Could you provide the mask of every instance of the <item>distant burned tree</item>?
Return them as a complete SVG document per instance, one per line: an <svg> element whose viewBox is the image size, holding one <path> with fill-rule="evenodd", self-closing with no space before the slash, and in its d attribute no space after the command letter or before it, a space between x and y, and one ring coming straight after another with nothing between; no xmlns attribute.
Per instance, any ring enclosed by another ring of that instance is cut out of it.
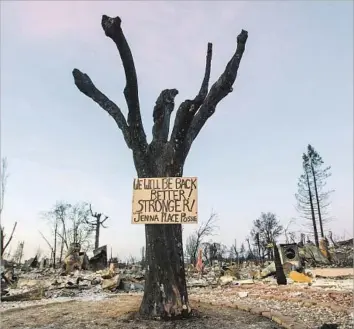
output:
<svg viewBox="0 0 354 329"><path fill-rule="evenodd" d="M65 214L66 216L64 220L65 226L65 232L63 237L58 231L58 236L62 238L67 251L71 244L79 244L82 251L87 251L92 248L92 232L93 234L92 226L87 223L90 216L90 211L87 203L82 202L71 205L72 204L68 205L68 209Z"/></svg>
<svg viewBox="0 0 354 329"><path fill-rule="evenodd" d="M85 219L86 223L87 224L92 227L92 229L95 233L95 249L99 248L99 247L100 227L107 228L107 227L103 225L104 223L108 218L108 216L104 216L104 220L102 217L103 215L102 213L94 212L92 210L92 206L90 203L89 207L91 216L95 218L96 219L92 221L92 220Z"/></svg>
<svg viewBox="0 0 354 329"><path fill-rule="evenodd" d="M1 258L3 257L4 253L11 242L17 225L17 222L15 222L15 223L12 230L10 235L8 239L6 239L6 235L4 232L4 228L3 225L0 229L0 252Z"/></svg>
<svg viewBox="0 0 354 329"><path fill-rule="evenodd" d="M220 262L226 259L227 257L228 252L230 252L226 245L216 242L210 241L201 244L202 252L204 258L209 264L213 264L214 261L220 261Z"/></svg>
<svg viewBox="0 0 354 329"><path fill-rule="evenodd" d="M319 247L319 237L317 224L320 224L320 234L323 239L325 237L323 225L328 219L326 210L330 204L329 197L333 191L324 191L324 187L326 183L326 179L331 175L329 171L331 167L322 168L323 162L322 158L320 156L311 145L308 145L307 152L302 155L302 161L303 173L300 177L298 183L298 191L295 195L297 202L296 210L297 210L303 218L311 222L312 229L312 233L314 237L316 246Z"/></svg>
<svg viewBox="0 0 354 329"><path fill-rule="evenodd" d="M183 101L178 109L170 138L169 137L170 119L174 106L174 100L178 93L177 89L166 89L162 91L156 102L153 112L152 142L148 144L141 117L137 76L131 51L121 26L121 21L119 17L112 18L103 14L101 24L106 36L113 40L118 49L124 67L126 82L124 93L128 109L127 121L119 107L100 91L96 87L88 75L83 73L77 69L73 70L74 81L79 90L98 104L113 118L122 132L127 146L131 149L138 178L155 177L178 177L183 175L184 165L192 144L209 118L213 115L219 102L231 92L245 48L248 35L246 31L242 31L237 38L237 49L219 78L209 90L209 81L211 68L212 44L208 44L205 73L200 90L195 99ZM182 237L182 229L180 224L158 225L145 225L147 267L144 296L140 309L140 313L147 316L172 316L180 314L188 315L190 310L185 277Z"/></svg>
<svg viewBox="0 0 354 329"><path fill-rule="evenodd" d="M129 255L126 260L126 263L132 265L136 264L137 262L137 258L131 255Z"/></svg>
<svg viewBox="0 0 354 329"><path fill-rule="evenodd" d="M40 246L37 247L39 248L37 248L35 256L36 256L38 260L42 257L43 252Z"/></svg>
<svg viewBox="0 0 354 329"><path fill-rule="evenodd" d="M246 251L244 243L242 243L240 247L239 253L241 261L242 262L244 261L245 257Z"/></svg>
<svg viewBox="0 0 354 329"><path fill-rule="evenodd" d="M61 203L56 203L52 210L42 213L42 217L48 222L51 227L53 239L53 241L51 244L44 236L40 231L42 237L50 248L51 251L52 265L54 269L56 266L57 251L58 243L58 236L60 228L62 224L63 219L65 216L64 214L68 205ZM60 262L62 258L63 243L62 245L60 255Z"/></svg>
<svg viewBox="0 0 354 329"><path fill-rule="evenodd" d="M247 255L246 259L247 257L247 260L254 259L254 251L253 253L251 246L250 239L248 236L246 239L248 250Z"/></svg>
<svg viewBox="0 0 354 329"><path fill-rule="evenodd" d="M144 270L145 267L146 260L145 253L145 247L143 247L145 246L141 247L141 265Z"/></svg>
<svg viewBox="0 0 354 329"><path fill-rule="evenodd" d="M92 226L88 225L87 222L90 215L88 204L83 202L75 204L73 205L62 201L56 203L50 211L44 212L42 213L42 217L47 220L51 228L52 238L47 238L41 233L42 238L45 240L52 253L53 267L55 267L58 258L61 264L65 252L69 250L71 244L79 244L82 250L86 251L90 249L92 245ZM58 248L60 244L59 258L58 255Z"/></svg>
<svg viewBox="0 0 354 329"><path fill-rule="evenodd" d="M12 258L12 261L17 264L21 264L22 259L23 255L24 247L24 241L19 241L16 249Z"/></svg>
<svg viewBox="0 0 354 329"><path fill-rule="evenodd" d="M216 225L217 217L215 213L212 213L207 221L202 223L198 229L187 238L186 247L186 253L190 260L190 263L195 265L196 263L198 251L201 246L202 241L207 237L213 234L216 228Z"/></svg>
<svg viewBox="0 0 354 329"><path fill-rule="evenodd" d="M7 173L8 166L7 159L2 157L1 162L1 171L0 175L1 183L1 188L0 193L1 191L0 200L0 217L2 220L2 213L4 206L4 201L5 195L8 176L8 171ZM17 224L17 222L15 222L10 235L6 240L6 236L4 226L0 225L0 258L2 259L6 250L9 246L12 240Z"/></svg>
<svg viewBox="0 0 354 329"><path fill-rule="evenodd" d="M53 267L54 269L55 267L56 262L53 260L55 259L54 256L55 254L54 249L52 245L49 241L44 235L43 233L39 231L39 233L48 246L50 250L50 260Z"/></svg>
<svg viewBox="0 0 354 329"><path fill-rule="evenodd" d="M267 245L271 244L275 240L281 235L283 231L283 227L280 223L275 214L269 212L267 213L261 213L261 216L257 219L253 221L253 227L251 233L257 252L259 258L263 258L268 249ZM269 256L271 260L275 259L272 251Z"/></svg>
<svg viewBox="0 0 354 329"><path fill-rule="evenodd" d="M239 263L240 253L240 251L237 246L237 242L235 238L234 244L231 246L230 251L230 258L234 258L234 260L238 263Z"/></svg>
<svg viewBox="0 0 354 329"><path fill-rule="evenodd" d="M318 152L309 144L307 149L307 153L309 161L309 167L311 172L311 176L313 183L314 192L315 200L316 205L315 212L317 212L318 222L319 220L321 238L325 238L324 229L324 222L328 221L328 217L325 216L328 215L327 210L330 204L329 199L330 194L335 191L331 190L327 191L322 191L326 184L326 179L332 176L330 172L331 168L330 166L323 168L324 163L322 158Z"/></svg>

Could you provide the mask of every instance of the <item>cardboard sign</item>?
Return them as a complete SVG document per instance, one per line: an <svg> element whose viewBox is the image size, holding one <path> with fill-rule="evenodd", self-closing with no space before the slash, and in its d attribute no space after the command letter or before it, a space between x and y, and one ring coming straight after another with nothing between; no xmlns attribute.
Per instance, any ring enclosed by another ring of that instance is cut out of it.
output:
<svg viewBox="0 0 354 329"><path fill-rule="evenodd" d="M134 179L133 188L132 217L132 224L198 224L197 211L197 177L164 177L162 178L142 178Z"/></svg>

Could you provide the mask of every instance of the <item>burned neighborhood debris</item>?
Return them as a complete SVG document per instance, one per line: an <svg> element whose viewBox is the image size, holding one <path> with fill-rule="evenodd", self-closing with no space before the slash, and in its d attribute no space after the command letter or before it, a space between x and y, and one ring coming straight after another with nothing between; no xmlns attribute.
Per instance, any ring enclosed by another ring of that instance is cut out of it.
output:
<svg viewBox="0 0 354 329"><path fill-rule="evenodd" d="M345 255L349 256L353 249L349 244L327 248L330 255L331 262L324 256L320 249L311 243L299 244L292 243L278 245L280 260L289 289L284 290L277 286L275 261L245 260L240 261L216 260L203 262L199 254L197 267L192 264L185 264L187 284L191 294L205 301L231 298L253 307L264 306L270 295L281 295L287 292L289 300L299 298L311 288L318 294L320 288L330 301L336 300L351 289L354 276L352 268L335 268L336 252L342 252L346 248ZM122 263L112 256L107 263L107 246L98 247L91 258L76 244L71 246L69 251L63 261L63 266L53 269L48 259L38 259L32 258L21 265L6 261L1 262L1 301L8 303L34 303L40 300L48 302L65 300L100 299L111 297L116 294L140 294L144 291L145 283L145 270L143 264L137 263ZM268 289L282 289L276 292L268 293ZM342 322L347 323L347 318L342 316Z"/></svg>
<svg viewBox="0 0 354 329"><path fill-rule="evenodd" d="M107 267L107 246L105 245L103 246L98 248L93 251L94 255L89 261L90 268L93 270L99 270L103 269Z"/></svg>

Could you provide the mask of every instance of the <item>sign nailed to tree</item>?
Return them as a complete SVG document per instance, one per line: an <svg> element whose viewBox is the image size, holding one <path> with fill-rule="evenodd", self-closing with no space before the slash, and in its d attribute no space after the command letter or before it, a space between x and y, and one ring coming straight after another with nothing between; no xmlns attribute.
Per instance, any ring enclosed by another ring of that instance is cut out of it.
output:
<svg viewBox="0 0 354 329"><path fill-rule="evenodd" d="M198 222L197 217L197 177L165 177L163 178L142 178L134 179L133 188L132 219L132 224L195 224Z"/></svg>

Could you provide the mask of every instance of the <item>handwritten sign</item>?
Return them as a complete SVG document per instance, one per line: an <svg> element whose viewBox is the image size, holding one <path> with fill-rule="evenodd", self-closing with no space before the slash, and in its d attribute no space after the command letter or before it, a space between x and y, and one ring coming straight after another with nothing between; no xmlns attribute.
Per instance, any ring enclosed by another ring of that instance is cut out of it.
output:
<svg viewBox="0 0 354 329"><path fill-rule="evenodd" d="M133 188L132 217L132 224L198 224L197 213L197 177L167 177L165 178L142 178L134 179Z"/></svg>

